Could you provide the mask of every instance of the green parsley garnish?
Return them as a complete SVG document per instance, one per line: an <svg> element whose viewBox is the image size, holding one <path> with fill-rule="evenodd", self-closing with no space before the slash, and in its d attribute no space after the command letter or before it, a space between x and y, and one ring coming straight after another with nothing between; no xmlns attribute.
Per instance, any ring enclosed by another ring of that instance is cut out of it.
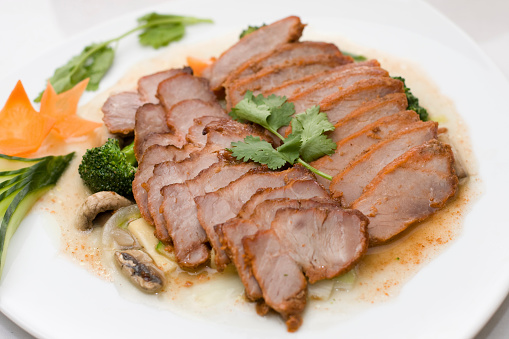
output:
<svg viewBox="0 0 509 339"><path fill-rule="evenodd" d="M272 95L265 97L261 94L255 97L249 90L243 100L238 103L229 114L234 119L241 122L250 121L258 124L271 132L283 141L282 145L275 149L270 143L258 137L248 136L242 141L231 143L232 147L229 149L234 157L245 162L250 160L267 165L271 170L279 169L288 163L290 164L299 163L313 172L331 181L331 176L324 173L307 164L325 155L333 154L337 145L323 133L334 130L334 126L329 122L325 113L320 113L318 105L308 109L305 112L292 117L295 112L294 104L286 101L286 97ZM284 126L288 126L291 122L292 132L286 139L276 130Z"/></svg>
<svg viewBox="0 0 509 339"><path fill-rule="evenodd" d="M391 78L397 79L403 82L404 86L404 88L408 103L408 105L407 109L415 111L419 116L421 121L428 121L429 119L429 115L426 109L419 105L419 99L413 95L410 89L406 86L404 78L397 76Z"/></svg>
<svg viewBox="0 0 509 339"><path fill-rule="evenodd" d="M139 40L140 44L147 46L151 46L156 49L163 46L167 46L171 42L180 40L184 36L185 30L185 26L200 23L211 23L211 19L201 19L199 18L151 13L138 19L139 25L125 33L117 37L101 43L94 43L86 47L79 55L75 56L64 65L58 68L49 80L57 93L67 91L86 78L90 78L87 88L88 91L93 91L97 89L101 80L112 65L115 56L114 43L135 32L140 31ZM41 100L43 92L33 101L38 102Z"/></svg>

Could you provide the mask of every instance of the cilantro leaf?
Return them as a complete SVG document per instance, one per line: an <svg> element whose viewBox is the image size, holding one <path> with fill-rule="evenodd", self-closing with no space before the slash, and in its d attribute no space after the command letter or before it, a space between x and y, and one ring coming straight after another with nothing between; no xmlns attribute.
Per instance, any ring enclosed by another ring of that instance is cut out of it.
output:
<svg viewBox="0 0 509 339"><path fill-rule="evenodd" d="M234 157L245 162L252 160L261 164L266 164L269 168L274 170L282 167L286 164L287 160L283 155L273 148L271 144L264 140L262 140L258 137L251 136L247 136L243 142L232 142L230 151Z"/></svg>
<svg viewBox="0 0 509 339"><path fill-rule="evenodd" d="M138 19L140 25L117 37L101 43L96 43L85 47L81 53L73 57L65 64L57 69L49 79L54 88L57 93L61 93L70 89L86 78L90 78L87 88L88 91L97 90L100 82L107 72L112 66L115 54L112 44L137 31L142 31L139 38L141 44L151 46L157 48L165 46L174 41L180 40L184 36L185 30L184 26L204 22L213 22L208 19L202 19L191 17L151 13ZM34 101L39 103L42 96L42 91Z"/></svg>
<svg viewBox="0 0 509 339"><path fill-rule="evenodd" d="M307 163L325 155L333 153L337 145L323 133L334 130L334 126L329 122L326 114L320 112L319 106L310 107L305 112L292 117L295 112L294 103L288 103L285 97L279 97L275 95L265 97L261 94L255 97L252 92L248 91L245 96L232 110L229 114L238 121L249 121L259 124L277 136L284 142L276 149L269 143L257 137L251 136L246 137L243 142L232 142L230 151L235 158L245 161L252 160L259 163L268 165L269 169L279 169L287 163L294 164L298 162L311 171L331 181L332 177L318 170ZM287 138L283 138L277 131L280 127L289 125L290 122L292 126L292 132Z"/></svg>
<svg viewBox="0 0 509 339"><path fill-rule="evenodd" d="M286 97L280 97L273 94L267 97L265 97L261 94L255 97L251 91L247 91L243 100L240 101L232 110L229 115L236 120L241 122L250 121L258 124L277 135L277 130L281 127L289 124L295 111L293 103L286 102Z"/></svg>
<svg viewBox="0 0 509 339"><path fill-rule="evenodd" d="M415 111L419 116L422 121L428 121L429 119L429 115L426 109L419 105L419 99L413 95L410 89L406 86L405 79L401 77L397 76L393 77L392 78L402 81L404 85L404 90L407 98L408 104L408 105L407 109Z"/></svg>
<svg viewBox="0 0 509 339"><path fill-rule="evenodd" d="M365 56L356 54L343 51L341 51L343 55L349 56L353 58L355 62L365 61L368 59Z"/></svg>

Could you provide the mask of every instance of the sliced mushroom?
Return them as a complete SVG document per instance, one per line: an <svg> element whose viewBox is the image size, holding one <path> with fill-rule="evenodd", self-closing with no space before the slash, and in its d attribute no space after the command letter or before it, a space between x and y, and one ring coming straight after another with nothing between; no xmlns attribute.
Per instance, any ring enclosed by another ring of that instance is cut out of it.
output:
<svg viewBox="0 0 509 339"><path fill-rule="evenodd" d="M132 283L138 287L143 291L149 293L156 293L161 290L164 285L164 275L155 265L152 259L148 254L141 250L128 250L126 251L116 251L114 254L116 261L119 265L123 274L130 279Z"/></svg>
<svg viewBox="0 0 509 339"><path fill-rule="evenodd" d="M105 191L99 192L89 196L81 206L77 212L76 226L81 230L87 230L93 228L93 221L99 213L105 212L110 210L114 210L131 205L133 204L130 200L114 192Z"/></svg>

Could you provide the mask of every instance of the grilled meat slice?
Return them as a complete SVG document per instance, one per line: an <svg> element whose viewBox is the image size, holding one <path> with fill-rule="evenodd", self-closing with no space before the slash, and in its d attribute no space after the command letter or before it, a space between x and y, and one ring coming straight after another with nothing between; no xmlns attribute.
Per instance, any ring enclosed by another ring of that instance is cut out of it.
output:
<svg viewBox="0 0 509 339"><path fill-rule="evenodd" d="M332 74L321 82L314 85L287 100L294 103L296 113L303 113L306 109L318 104L327 97L332 94L341 92L350 86L361 80L366 80L381 77L388 77L388 72L378 67L372 67L366 66L364 67L359 67L351 68L340 73Z"/></svg>
<svg viewBox="0 0 509 339"><path fill-rule="evenodd" d="M307 289L307 281L301 270L300 266L291 258L286 249L281 244L273 229L258 233L254 238L244 238L243 243L247 253L248 263L251 267L256 278L260 285L265 303L281 315L285 321L289 332L295 332L302 325L302 314L306 305Z"/></svg>
<svg viewBox="0 0 509 339"><path fill-rule="evenodd" d="M167 234L160 240L166 240L168 237L164 219L160 209L163 199L161 194L161 190L164 186L176 183L180 183L193 178L206 168L219 161L220 157L219 151L231 145L231 142L243 140L248 135L253 135L263 137L263 135L259 133L257 128L228 119L222 119L208 124L204 131L209 134L207 140L206 146L202 149L193 153L187 158L179 162L169 161L157 164L154 168L152 177L142 186L147 190L148 204L149 210L158 234Z"/></svg>
<svg viewBox="0 0 509 339"><path fill-rule="evenodd" d="M329 78L340 74L351 69L359 67L381 67L377 60L369 60L362 62L349 63L318 73L314 74L295 80L287 82L262 93L266 96L273 94L280 96L285 96L288 98L298 94L311 87Z"/></svg>
<svg viewBox="0 0 509 339"><path fill-rule="evenodd" d="M402 232L410 225L425 219L443 207L457 193L458 179L454 170L454 158L450 146L434 140L413 148L386 166L366 188L364 193L351 206L364 213L370 220L368 231L371 245L376 245L387 241Z"/></svg>
<svg viewBox="0 0 509 339"><path fill-rule="evenodd" d="M213 116L219 118L230 118L216 101L208 102L203 101L200 99L190 99L181 101L172 106L166 113L166 122L170 130L181 139L185 140L185 137L194 122L194 119L206 116Z"/></svg>
<svg viewBox="0 0 509 339"><path fill-rule="evenodd" d="M160 101L166 112L169 112L174 105L182 101L192 99L199 99L206 102L215 102L216 98L213 92L211 91L207 80L203 78L197 77L187 74L180 74L165 80L160 83L157 89L157 97Z"/></svg>
<svg viewBox="0 0 509 339"><path fill-rule="evenodd" d="M392 93L403 93L404 91L403 83L399 80L394 79L387 77L379 77L367 80L362 80L347 88L342 91L325 98L320 103L321 111L327 113L329 121L334 124L335 124L345 117L350 113L365 103Z"/></svg>
<svg viewBox="0 0 509 339"><path fill-rule="evenodd" d="M152 103L156 104L159 102L155 96L158 84L163 80L176 75L190 73L191 69L187 67L182 69L173 69L145 76L139 79L138 84L138 92L123 92L110 96L103 106L102 110L104 114L103 120L109 131L115 134L129 135L133 133L135 128L135 115L138 108L146 103Z"/></svg>
<svg viewBox="0 0 509 339"><path fill-rule="evenodd" d="M297 41L301 36L304 26L298 17L294 16L290 16L266 26L264 26L240 39L236 44L226 51L211 65L203 71L203 76L210 81L211 88L215 91L220 90L228 76L236 69L251 58L256 57L276 49L282 44Z"/></svg>
<svg viewBox="0 0 509 339"><path fill-rule="evenodd" d="M322 55L330 55L345 58L345 62L354 62L351 58L343 55L335 45L330 43L309 41L305 41L303 42L287 43L280 46L276 49L258 57L252 58L240 66L229 75L225 83L225 87L229 83L248 77L255 74L263 69L271 67L275 65L279 65L291 62L291 60Z"/></svg>
<svg viewBox="0 0 509 339"><path fill-rule="evenodd" d="M156 96L158 85L163 81L176 75L181 74L192 74L192 69L189 67L185 67L181 69L172 69L160 72L146 76L142 77L138 80L138 91L142 100L146 103L152 103L156 104L160 102Z"/></svg>
<svg viewBox="0 0 509 339"><path fill-rule="evenodd" d="M417 122L411 127L395 134L390 138L374 145L369 151L354 161L343 171L334 177L330 186L330 190L334 197L341 199L342 206L349 207L357 199L362 195L364 189L377 175L382 169L392 161L413 147L418 146L437 137L437 123L432 121L427 122Z"/></svg>
<svg viewBox="0 0 509 339"><path fill-rule="evenodd" d="M238 163L229 158L222 158L221 160L203 171L193 179L180 183L173 184L166 186L162 189L162 194L164 199L161 207L168 232L173 241L177 261L181 267L191 268L195 268L205 262L209 259L209 249L206 243L208 242L206 234L199 222L194 198L219 189L230 183L246 173L250 170L258 166L253 162L243 163Z"/></svg>
<svg viewBox="0 0 509 339"><path fill-rule="evenodd" d="M110 96L102 107L103 115L104 113L103 120L106 126L111 133L116 134L128 135L133 133L135 124L135 115L138 108L144 104L144 101L141 99L139 94L135 92L122 92Z"/></svg>
<svg viewBox="0 0 509 339"><path fill-rule="evenodd" d="M405 110L408 105L407 99L405 93L393 93L380 98L369 101L359 107L335 124L335 130L330 133L329 135L333 141L337 142L348 137L357 132L366 126L373 123L379 119L396 113Z"/></svg>
<svg viewBox="0 0 509 339"><path fill-rule="evenodd" d="M249 90L256 94L266 91L290 81L296 80L312 74L316 74L333 68L343 64L345 60L341 57L327 55L323 56L309 57L300 59L296 59L288 63L277 65L267 68L249 77L228 84L226 88L226 93L227 109L229 110L242 100L246 92Z"/></svg>
<svg viewBox="0 0 509 339"><path fill-rule="evenodd" d="M325 173L334 176L340 173L357 157L362 155L372 146L392 136L394 133L407 128L413 124L419 121L419 116L413 111L403 111L390 116L382 118L365 127L356 133L338 142L336 152L329 156L325 156L311 163L312 166ZM318 175L317 179L324 187L328 188L331 182Z"/></svg>
<svg viewBox="0 0 509 339"><path fill-rule="evenodd" d="M244 204L256 193L258 189L272 187L280 187L285 185L290 181L298 179L314 178L312 174L300 165L281 172L263 171L252 173L248 173L231 183L227 186L220 189L195 198L198 212L198 218L202 226L206 232L210 242L215 251L216 255L215 260L217 268L221 270L229 263L229 259L223 249L218 236L214 228L216 225L221 224L236 216Z"/></svg>

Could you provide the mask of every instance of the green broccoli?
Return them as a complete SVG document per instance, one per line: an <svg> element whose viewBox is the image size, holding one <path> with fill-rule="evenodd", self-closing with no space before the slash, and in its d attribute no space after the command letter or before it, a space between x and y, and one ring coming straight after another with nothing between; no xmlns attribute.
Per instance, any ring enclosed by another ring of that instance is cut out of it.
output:
<svg viewBox="0 0 509 339"><path fill-rule="evenodd" d="M106 191L113 191L123 196L130 198L132 197L132 184L137 168L137 163L134 154L134 142L121 150L118 140L110 138L104 145L91 149L87 150L78 169L80 176L84 182L93 192Z"/></svg>
<svg viewBox="0 0 509 339"><path fill-rule="evenodd" d="M257 30L262 27L266 26L266 24L261 25L263 26L250 26L241 32L239 39L240 39L249 34Z"/></svg>

